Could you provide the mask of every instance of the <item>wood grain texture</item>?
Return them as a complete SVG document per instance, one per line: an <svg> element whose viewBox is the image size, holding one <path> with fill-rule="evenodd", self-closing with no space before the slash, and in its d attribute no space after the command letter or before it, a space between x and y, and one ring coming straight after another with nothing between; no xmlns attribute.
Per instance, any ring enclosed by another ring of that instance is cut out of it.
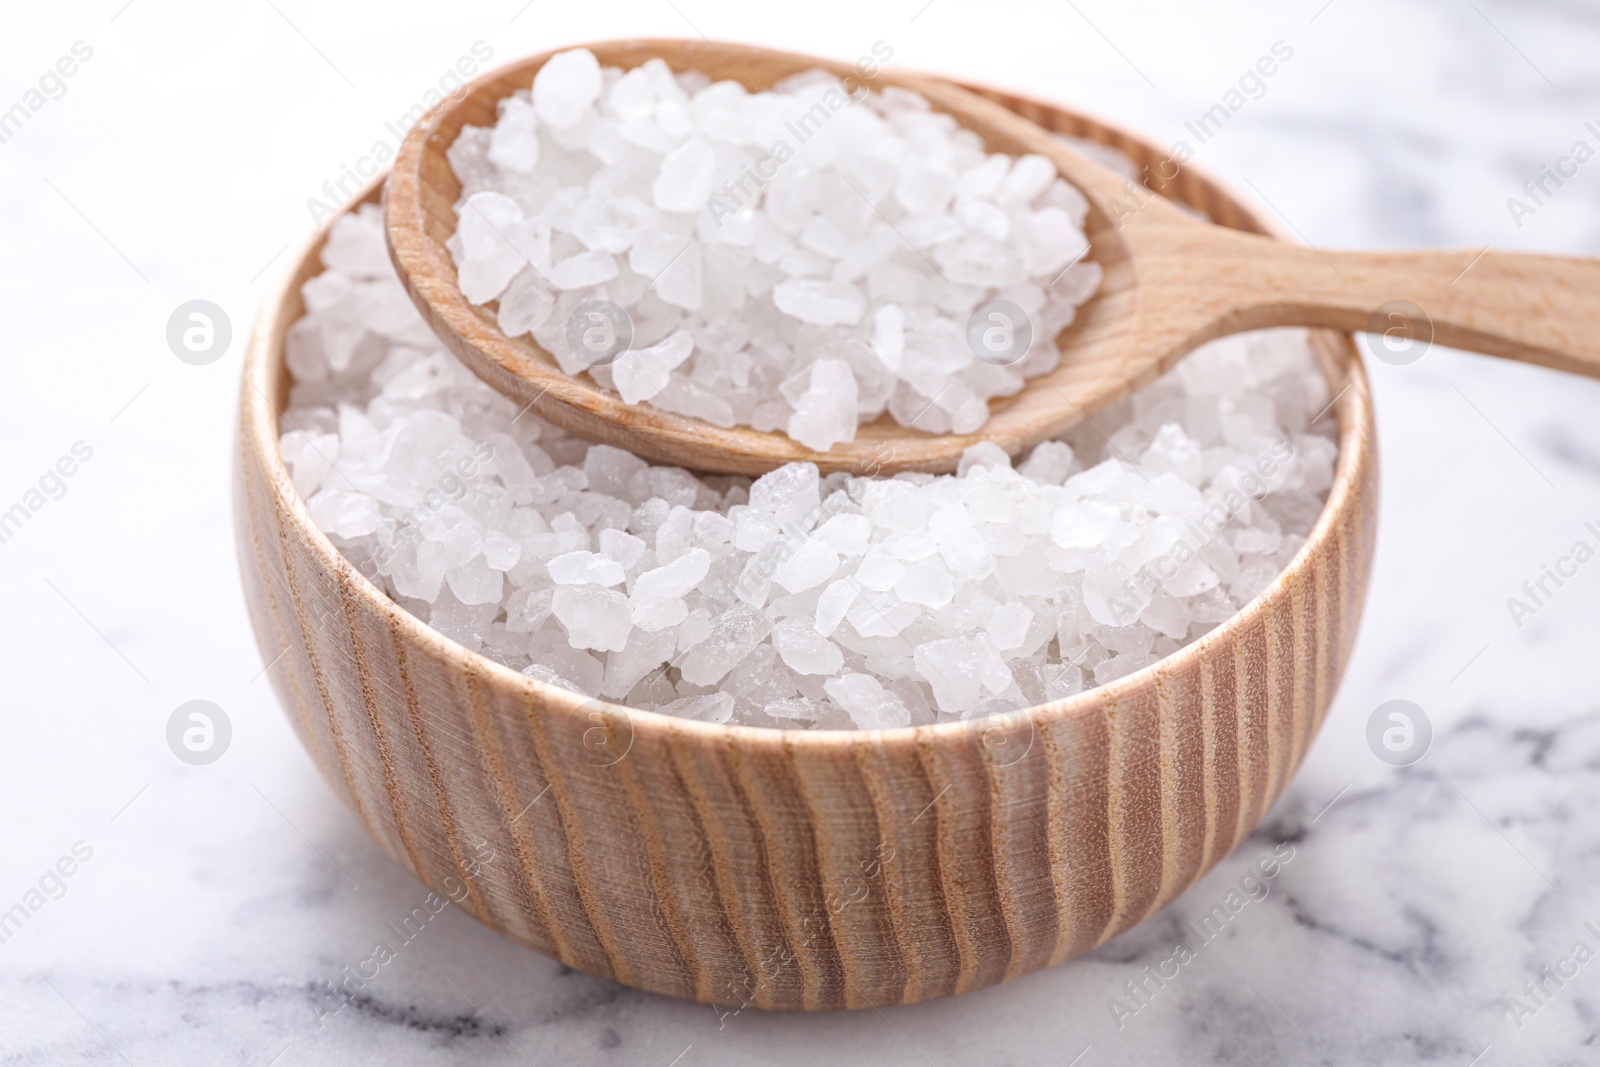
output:
<svg viewBox="0 0 1600 1067"><path fill-rule="evenodd" d="M1234 618L1158 665L1070 699L1034 708L982 731L954 725L874 732L811 732L716 726L621 708L536 682L462 649L385 598L314 526L278 455L279 411L288 403L283 336L302 311L299 286L319 270L320 236L260 315L244 367L235 487L237 538L249 610L270 678L289 719L329 783L395 861L495 929L570 966L656 992L724 1005L817 1010L916 1002L986 987L1071 958L1151 915L1238 845L1284 788L1326 713L1353 642L1373 552L1377 463L1368 384L1347 336L1313 335L1334 389L1341 448L1330 500L1307 543L1283 576ZM1044 126L1112 144L1142 163L1160 159L1157 149L1108 126L1030 99L979 90ZM1266 227L1215 183L1187 168L1164 189L1226 224L1265 234Z"/></svg>

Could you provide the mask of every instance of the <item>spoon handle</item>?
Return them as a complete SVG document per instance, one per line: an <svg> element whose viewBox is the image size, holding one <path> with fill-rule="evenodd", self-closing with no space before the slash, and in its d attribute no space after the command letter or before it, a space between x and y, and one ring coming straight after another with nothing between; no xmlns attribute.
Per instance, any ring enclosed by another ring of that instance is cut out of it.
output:
<svg viewBox="0 0 1600 1067"><path fill-rule="evenodd" d="M1398 345L1402 339L1468 350L1600 378L1600 259L1493 251L1350 252L1277 245L1244 278L1234 277L1229 284L1238 302L1228 311L1255 325L1281 324L1328 327L1383 335Z"/></svg>

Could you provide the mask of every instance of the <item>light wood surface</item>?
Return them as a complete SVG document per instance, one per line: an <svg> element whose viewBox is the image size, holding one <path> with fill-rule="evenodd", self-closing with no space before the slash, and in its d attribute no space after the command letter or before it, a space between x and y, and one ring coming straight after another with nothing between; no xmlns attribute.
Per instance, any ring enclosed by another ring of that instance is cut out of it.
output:
<svg viewBox="0 0 1600 1067"><path fill-rule="evenodd" d="M493 306L476 308L463 298L445 242L454 231L460 187L444 153L464 125L493 125L498 100L530 84L549 52L509 64L472 83L460 98L425 116L400 147L388 196L387 227L393 258L418 305L457 354L494 387L569 429L654 459L695 469L754 476L791 461L809 461L828 471L953 470L963 450L979 440L993 441L1014 455L1057 434L1159 375L1198 344L1232 332L1286 324L1390 332L1600 377L1600 261L1475 250L1435 252L1330 252L1283 244L1199 221L1072 149L1016 113L947 82L903 72L883 70L868 84L913 88L983 136L991 151L1046 154L1092 204L1086 227L1092 257L1106 272L1101 290L1056 340L1065 356L1057 371L1031 379L1017 396L992 401L990 421L974 434L931 435L902 427L887 415L860 429L856 439L819 454L782 435L740 427L724 429L676 413L663 402L630 405L585 377L568 377L531 338L509 339L498 328ZM722 41L642 40L591 44L603 65L629 68L658 55L678 70L693 69L763 89L789 74L819 66L846 75L845 64ZM1173 166L1166 156L1145 161L1155 188Z"/></svg>
<svg viewBox="0 0 1600 1067"><path fill-rule="evenodd" d="M319 270L319 236L260 314L244 368L235 488L236 528L247 602L269 678L294 728L335 792L403 868L495 929L570 966L647 990L739 1008L820 1009L882 1007L976 990L1058 963L1100 944L1160 909L1243 841L1283 790L1325 717L1353 642L1373 556L1377 459L1367 381L1346 336L1314 335L1334 389L1341 449L1329 501L1306 545L1280 578L1227 624L1158 664L1109 685L975 729L954 725L872 732L811 732L716 726L590 701L508 670L451 642L387 599L317 530L278 455L279 412L287 404L284 334L303 312L299 286ZM1118 130L1026 98L993 93L995 100L1052 128L1111 144L1142 162L1156 162L1159 150ZM1231 226L1264 233L1264 225L1214 183L1189 168L1163 183L1164 190Z"/></svg>

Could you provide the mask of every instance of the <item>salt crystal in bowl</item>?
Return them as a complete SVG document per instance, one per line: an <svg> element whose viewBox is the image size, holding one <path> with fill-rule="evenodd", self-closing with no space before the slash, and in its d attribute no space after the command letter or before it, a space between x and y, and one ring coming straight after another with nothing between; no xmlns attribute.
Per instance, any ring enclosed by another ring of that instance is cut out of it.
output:
<svg viewBox="0 0 1600 1067"><path fill-rule="evenodd" d="M1347 336L1313 334L1333 386L1341 450L1326 508L1303 548L1280 577L1232 619L1155 665L1065 700L971 722L877 731L804 731L722 726L618 707L521 675L454 643L381 594L318 529L279 456L279 412L287 405L286 332L303 315L300 287L319 270L325 230L263 311L246 357L235 484L236 528L249 610L276 694L324 775L380 845L420 879L504 934L571 966L643 989L735 1007L826 1010L915 1002L985 987L1060 962L1103 942L1166 905L1247 836L1287 784L1328 708L1353 641L1371 561L1376 503L1376 457L1368 384ZM1153 169L1164 154L1130 135L1038 101L977 89L1047 128L1109 145ZM1234 228L1267 233L1266 227L1217 185L1186 168L1160 190Z"/></svg>

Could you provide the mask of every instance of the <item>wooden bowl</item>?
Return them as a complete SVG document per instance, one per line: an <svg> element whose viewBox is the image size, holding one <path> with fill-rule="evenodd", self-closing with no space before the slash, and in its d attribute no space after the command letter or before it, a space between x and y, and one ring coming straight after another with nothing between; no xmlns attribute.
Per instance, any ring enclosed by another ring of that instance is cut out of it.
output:
<svg viewBox="0 0 1600 1067"><path fill-rule="evenodd" d="M1059 963L1104 942L1172 901L1247 836L1284 788L1324 718L1351 648L1370 570L1376 513L1376 450L1368 384L1348 335L1313 335L1334 388L1341 449L1328 502L1305 546L1271 587L1210 634L1151 667L1080 695L987 722L864 732L779 730L705 724L607 704L532 680L457 645L394 604L343 557L312 521L278 454L279 412L287 402L284 333L303 313L299 286L320 270L322 231L260 314L245 363L235 489L237 535L249 611L276 692L324 776L384 849L427 885L508 936L573 967L646 990L732 1006L815 1010L911 1003L981 988ZM1039 100L972 87L1050 129L1102 142L1153 168L1166 157L1154 144ZM1266 224L1216 183L1187 167L1158 189L1234 228L1267 234Z"/></svg>

